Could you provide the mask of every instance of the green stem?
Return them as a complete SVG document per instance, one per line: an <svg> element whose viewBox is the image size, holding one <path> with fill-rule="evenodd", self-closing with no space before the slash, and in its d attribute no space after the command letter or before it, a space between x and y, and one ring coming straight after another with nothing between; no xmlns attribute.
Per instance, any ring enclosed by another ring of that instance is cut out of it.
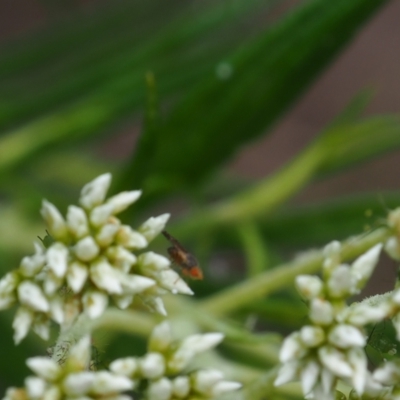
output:
<svg viewBox="0 0 400 400"><path fill-rule="evenodd" d="M304 151L292 162L277 173L248 190L197 213L179 223L175 230L183 236L188 232L192 232L217 227L221 225L235 223L250 219L261 215L265 216L305 185L307 182L311 180L317 171L324 157L324 151L320 144L316 142Z"/></svg>
<svg viewBox="0 0 400 400"><path fill-rule="evenodd" d="M320 268L323 260L323 254L322 250L318 250L299 257L293 261L256 276L216 294L200 302L201 312L211 313L217 316L229 313L242 307L254 301L293 283L296 276L300 274L307 274L315 272ZM342 244L341 256L343 261L351 259L360 255L374 245L384 241L391 235L391 231L387 228L381 228L367 235L349 239Z"/></svg>

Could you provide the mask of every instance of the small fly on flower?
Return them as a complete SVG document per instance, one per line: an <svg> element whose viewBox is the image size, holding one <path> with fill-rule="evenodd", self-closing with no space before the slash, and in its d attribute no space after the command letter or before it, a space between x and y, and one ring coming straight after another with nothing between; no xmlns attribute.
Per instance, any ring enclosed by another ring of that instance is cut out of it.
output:
<svg viewBox="0 0 400 400"><path fill-rule="evenodd" d="M174 263L182 268L182 273L187 276L193 279L198 280L203 280L203 273L201 269L198 264L198 262L194 256L186 250L183 247L179 242L166 231L162 231L162 233L169 241L173 245L167 249L167 250L171 258Z"/></svg>

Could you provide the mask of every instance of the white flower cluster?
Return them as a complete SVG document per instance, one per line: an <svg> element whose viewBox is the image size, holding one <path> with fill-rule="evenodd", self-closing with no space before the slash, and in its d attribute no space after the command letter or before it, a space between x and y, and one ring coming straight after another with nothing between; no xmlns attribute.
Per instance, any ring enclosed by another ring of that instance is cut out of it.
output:
<svg viewBox="0 0 400 400"><path fill-rule="evenodd" d="M376 245L357 259L351 265L341 264L340 255L341 247L339 242L333 242L325 248L325 260L323 266L323 280L316 276L303 275L296 277L296 285L299 292L308 303L310 324L295 332L285 339L280 352L280 360L283 364L275 381L275 385L279 385L296 380L301 380L303 394L320 400L333 400L337 380L342 379L351 385L359 396L365 393L379 393L383 388L381 384L383 380L373 379L367 368L367 359L364 349L366 345L366 337L363 327L368 324L381 321L387 316L388 310L387 303L382 306L374 306L361 303L351 307L347 306L346 299L355 294L359 293L371 275L377 263L382 245Z"/></svg>
<svg viewBox="0 0 400 400"><path fill-rule="evenodd" d="M129 357L116 360L110 364L110 370L116 374L126 376L142 386L144 381L146 385L146 390L144 395L147 400L192 399L193 397L207 399L241 388L241 383L230 381L225 381L222 373L218 370L200 370L184 373L195 356L214 347L223 340L223 335L219 333L195 334L179 342L173 341L171 334L170 327L167 322L163 322L154 329L149 341L148 352L144 357Z"/></svg>
<svg viewBox="0 0 400 400"><path fill-rule="evenodd" d="M18 388L12 387L7 390L3 400L49 400L74 399L89 400L93 399L110 400L130 400L131 397L120 393L134 388L134 382L125 376L119 375L115 373L107 371L90 371L89 368L91 356L91 350L90 336L85 336L77 344L72 347L64 365L62 367L52 360L46 357L36 357L27 359L27 366L37 375L26 377L24 388Z"/></svg>
<svg viewBox="0 0 400 400"><path fill-rule="evenodd" d="M31 327L43 339L48 339L50 319L67 328L82 311L91 318L97 318L103 313L111 298L119 308L124 309L132 303L135 296L152 309L165 315L166 311L160 296L168 292L187 294L194 294L191 290L175 271L170 268L170 261L165 257L150 251L135 255L134 251L143 250L165 227L170 214L164 214L146 221L136 230L122 223L115 215L123 211L140 197L141 191L122 192L106 200L106 195L111 182L111 174L103 174L83 187L79 201L80 206L69 205L65 219L55 206L44 200L41 212L53 241L46 249L36 243L34 255L23 258L18 269L8 273L0 282L0 309L5 309L15 304L20 304L13 323L15 343L19 343L26 335Z"/></svg>

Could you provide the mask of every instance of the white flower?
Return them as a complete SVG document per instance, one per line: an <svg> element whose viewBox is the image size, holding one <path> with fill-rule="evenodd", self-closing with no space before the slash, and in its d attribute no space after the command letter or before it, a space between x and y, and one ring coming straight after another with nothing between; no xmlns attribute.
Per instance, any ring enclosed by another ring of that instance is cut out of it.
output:
<svg viewBox="0 0 400 400"><path fill-rule="evenodd" d="M86 213L82 208L73 205L69 205L67 213L67 225L71 234L73 234L75 238L79 239L84 237L89 234L89 230L88 221Z"/></svg>
<svg viewBox="0 0 400 400"><path fill-rule="evenodd" d="M95 379L95 373L90 371L83 371L81 372L71 373L64 379L63 384L63 389L68 396L75 397L83 395L87 393L91 388Z"/></svg>
<svg viewBox="0 0 400 400"><path fill-rule="evenodd" d="M223 380L218 382L212 387L212 388L211 392L212 396L219 396L225 393L238 390L242 387L242 384L238 382L232 381L227 381Z"/></svg>
<svg viewBox="0 0 400 400"><path fill-rule="evenodd" d="M16 299L16 295L15 291L18 285L19 281L17 274L14 272L8 272L0 281L0 310L8 308L15 303Z"/></svg>
<svg viewBox="0 0 400 400"><path fill-rule="evenodd" d="M151 275L156 279L160 286L170 291L174 294L181 293L179 294L193 295L194 293L189 287L186 282L182 279L178 273L171 269L166 269L168 270L163 270L158 273Z"/></svg>
<svg viewBox="0 0 400 400"><path fill-rule="evenodd" d="M298 275L296 278L295 283L298 291L304 298L309 300L318 296L319 296L322 290L323 286L321 279L316 276L306 275Z"/></svg>
<svg viewBox="0 0 400 400"><path fill-rule="evenodd" d="M129 249L141 249L147 246L148 243L145 237L140 233L134 230L130 227L126 225L122 225L118 231L116 238L117 243Z"/></svg>
<svg viewBox="0 0 400 400"><path fill-rule="evenodd" d="M127 357L125 358L117 359L110 364L110 370L115 373L119 375L122 375L132 377L134 376L138 369L138 361L133 357Z"/></svg>
<svg viewBox="0 0 400 400"><path fill-rule="evenodd" d="M114 238L119 229L120 225L119 223L108 223L104 225L100 228L100 229L96 236L96 241L100 246L105 247L111 245L114 240Z"/></svg>
<svg viewBox="0 0 400 400"><path fill-rule="evenodd" d="M334 316L334 312L331 303L327 301L318 298L314 298L310 303L310 311L309 316L311 320L316 324L324 325L328 325L332 323Z"/></svg>
<svg viewBox="0 0 400 400"><path fill-rule="evenodd" d="M303 343L308 347L311 348L316 347L323 343L325 340L325 333L323 329L321 327L317 326L305 326L301 328L300 333L300 338Z"/></svg>
<svg viewBox="0 0 400 400"><path fill-rule="evenodd" d="M87 279L89 273L86 265L78 261L73 261L75 262L70 263L67 277L68 286L69 285L74 293L79 293L82 289Z"/></svg>
<svg viewBox="0 0 400 400"><path fill-rule="evenodd" d="M337 325L329 332L328 339L331 343L340 348L349 348L354 346L363 347L366 345L366 340L364 335L360 331L360 330L355 327L350 325L343 324L341 325Z"/></svg>
<svg viewBox="0 0 400 400"><path fill-rule="evenodd" d="M172 337L171 332L170 325L165 321L155 327L153 330L149 340L149 346L148 346L151 351L155 351L160 352L166 351L172 342Z"/></svg>
<svg viewBox="0 0 400 400"><path fill-rule="evenodd" d="M54 205L47 201L43 199L41 213L45 221L47 226L50 233L53 238L58 240L62 240L68 237L68 233L66 224L63 217L59 211Z"/></svg>
<svg viewBox="0 0 400 400"><path fill-rule="evenodd" d="M323 346L318 349L318 353L320 362L329 370L335 375L339 377L351 377L353 372L352 368L346 359L345 353L342 352L332 346Z"/></svg>
<svg viewBox="0 0 400 400"><path fill-rule="evenodd" d="M98 177L84 186L82 190L79 202L86 209L91 209L103 202L105 198L111 182L111 175L109 172Z"/></svg>
<svg viewBox="0 0 400 400"><path fill-rule="evenodd" d="M382 249L382 244L377 244L355 260L351 267L351 271L353 275L357 281L357 286L359 289L363 288L365 284L372 274L378 261L381 249Z"/></svg>
<svg viewBox="0 0 400 400"><path fill-rule="evenodd" d="M373 374L373 378L378 382L384 385L390 386L393 385L398 385L400 381L400 366L398 360L394 361L387 361L381 366L375 370Z"/></svg>
<svg viewBox="0 0 400 400"><path fill-rule="evenodd" d="M47 264L53 272L55 276L59 278L64 276L67 270L68 262L68 250L66 246L60 242L56 242L47 250L46 255Z"/></svg>
<svg viewBox="0 0 400 400"><path fill-rule="evenodd" d="M357 293L356 286L356 282L357 282L350 269L347 265L340 265L333 270L327 282L327 285L329 296L333 298L341 298L348 297L349 295Z"/></svg>
<svg viewBox="0 0 400 400"><path fill-rule="evenodd" d="M20 266L20 271L22 275L29 278L33 277L40 272L44 265L46 260L43 249L38 243L34 243L35 250L35 254L32 256L27 256L22 259ZM0 287L0 294L1 292L1 285Z"/></svg>
<svg viewBox="0 0 400 400"><path fill-rule="evenodd" d="M121 283L123 287L125 293L131 294L135 294L140 293L153 286L157 283L152 279L139 275L135 275L131 274L133 275L125 275L122 281L122 279L121 278Z"/></svg>
<svg viewBox="0 0 400 400"><path fill-rule="evenodd" d="M107 371L100 371L95 374L91 389L91 393L94 393L102 396L113 393L118 392L129 390L133 388L133 382L125 376L121 376L111 373Z"/></svg>
<svg viewBox="0 0 400 400"><path fill-rule="evenodd" d="M83 296L82 300L85 312L89 317L93 319L97 318L102 315L104 311L108 304L108 296L102 292L96 291L87 291Z"/></svg>
<svg viewBox="0 0 400 400"><path fill-rule="evenodd" d="M300 363L296 360L297 361L292 361L284 363L280 368L274 383L275 386L279 386L293 381L297 379L299 376L302 367Z"/></svg>
<svg viewBox="0 0 400 400"><path fill-rule="evenodd" d="M97 287L104 290L110 294L123 294L120 272L109 264L105 258L101 258L91 264L90 271L90 278Z"/></svg>
<svg viewBox="0 0 400 400"><path fill-rule="evenodd" d="M359 395L363 394L366 383L368 370L367 367L367 358L365 353L363 349L354 347L348 350L347 355L348 362L352 366L353 370L351 381L354 388Z"/></svg>
<svg viewBox="0 0 400 400"><path fill-rule="evenodd" d="M130 191L122 192L108 199L106 204L110 204L113 208L113 214L117 214L123 211L127 208L133 203L141 196L142 192L141 190L137 190L133 191Z"/></svg>
<svg viewBox="0 0 400 400"><path fill-rule="evenodd" d="M49 311L49 303L39 286L34 283L30 281L24 281L18 285L18 298L20 303L34 310L38 311L45 312Z"/></svg>
<svg viewBox="0 0 400 400"><path fill-rule="evenodd" d="M53 381L59 378L62 372L61 367L57 363L50 359L46 357L35 357L31 358L28 358L26 362L27 366L37 375L42 378L48 381Z"/></svg>
<svg viewBox="0 0 400 400"><path fill-rule="evenodd" d="M164 257L151 251L147 252L141 254L138 258L138 263L143 273L151 273L157 271L165 270L169 268L171 264L168 258Z"/></svg>
<svg viewBox="0 0 400 400"><path fill-rule="evenodd" d="M286 363L286 362L298 359L302 357L307 353L307 349L304 345L301 340L300 334L298 332L294 332L287 337L284 340L280 350L279 358L282 363Z"/></svg>
<svg viewBox="0 0 400 400"><path fill-rule="evenodd" d="M190 385L190 381L188 377L186 376L177 376L172 382L172 395L179 398L183 398L187 397L189 393L191 388Z"/></svg>
<svg viewBox="0 0 400 400"><path fill-rule="evenodd" d="M17 311L12 324L14 331L14 341L17 345L27 334L32 324L34 316L32 311L24 307L20 307Z"/></svg>
<svg viewBox="0 0 400 400"><path fill-rule="evenodd" d="M220 343L224 338L223 334L219 333L209 333L207 334L200 334L192 335L183 340L169 360L168 363L168 368L174 371L179 371L185 368L195 355L203 352L214 347Z"/></svg>
<svg viewBox="0 0 400 400"><path fill-rule="evenodd" d="M161 215L157 217L152 217L150 218L141 225L138 230L146 239L149 243L152 240L161 233L162 229L163 231L167 222L170 217L170 214L166 213Z"/></svg>
<svg viewBox="0 0 400 400"><path fill-rule="evenodd" d="M316 361L312 360L310 360L302 367L300 375L301 375L301 380L303 392L304 395L307 395L313 388L316 384L318 379L321 367L320 366Z"/></svg>
<svg viewBox="0 0 400 400"><path fill-rule="evenodd" d="M102 205L95 207L90 213L90 214L89 218L92 225L96 227L99 227L105 224L110 220L113 213L113 206L110 204L102 204Z"/></svg>
<svg viewBox="0 0 400 400"><path fill-rule="evenodd" d="M170 398L172 391L172 385L170 381L166 378L161 378L160 380L154 381L151 382L147 390L147 399L150 400L167 400Z"/></svg>
<svg viewBox="0 0 400 400"><path fill-rule="evenodd" d="M384 249L388 254L389 256L395 260L400 260L400 248L399 243L396 237L390 237L385 243Z"/></svg>
<svg viewBox="0 0 400 400"><path fill-rule="evenodd" d="M99 246L96 242L93 237L89 236L86 237L78 241L74 247L74 253L79 260L84 261L90 261L94 259L98 255L100 251Z"/></svg>
<svg viewBox="0 0 400 400"><path fill-rule="evenodd" d="M42 397L44 393L46 387L46 383L43 379L36 377L27 377L25 380L25 384L28 396L33 399L37 399Z"/></svg>
<svg viewBox="0 0 400 400"><path fill-rule="evenodd" d="M155 379L163 376L166 368L165 361L163 355L159 353L152 352L147 354L140 360L140 369L143 376L148 379Z"/></svg>

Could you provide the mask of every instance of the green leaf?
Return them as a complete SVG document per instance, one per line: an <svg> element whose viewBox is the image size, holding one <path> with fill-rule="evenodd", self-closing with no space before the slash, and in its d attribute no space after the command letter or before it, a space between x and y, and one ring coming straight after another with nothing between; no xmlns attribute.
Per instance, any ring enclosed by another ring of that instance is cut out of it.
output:
<svg viewBox="0 0 400 400"><path fill-rule="evenodd" d="M349 2L345 0L330 2L323 0L315 0L306 3L289 14L273 28L266 31L232 54L227 60L233 75L228 79L218 79L214 71L210 71L208 77L204 79L181 100L170 114L163 128L162 140L158 140L155 158L149 175L137 174L133 182L135 186L144 187L149 193L163 193L172 188L190 188L201 181L245 143L257 137L282 114L353 36L360 27L386 0L374 2L363 0ZM139 172L144 166L133 161L125 176L132 176L134 167ZM139 147L137 151L138 158L143 150Z"/></svg>

